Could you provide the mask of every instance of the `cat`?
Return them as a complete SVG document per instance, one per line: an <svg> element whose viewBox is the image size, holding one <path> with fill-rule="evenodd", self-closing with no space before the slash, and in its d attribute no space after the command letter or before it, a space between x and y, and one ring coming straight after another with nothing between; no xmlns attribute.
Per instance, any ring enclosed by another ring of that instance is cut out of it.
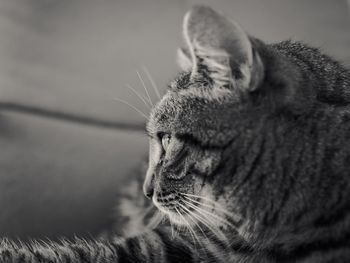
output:
<svg viewBox="0 0 350 263"><path fill-rule="evenodd" d="M0 246L0 262L237 262L241 263L268 262L350 262L350 72L340 64L318 50L299 42L286 41L270 45L245 33L239 25L210 7L199 5L194 7L184 16L183 33L186 47L178 51L179 63L183 71L170 85L166 93L152 110L146 127L150 142L148 167L142 190L165 220L157 219L141 233L122 238L116 235L102 240L79 240L45 244L37 243L25 245L3 240ZM120 224L118 229L129 229ZM142 200L141 207L148 206Z"/></svg>

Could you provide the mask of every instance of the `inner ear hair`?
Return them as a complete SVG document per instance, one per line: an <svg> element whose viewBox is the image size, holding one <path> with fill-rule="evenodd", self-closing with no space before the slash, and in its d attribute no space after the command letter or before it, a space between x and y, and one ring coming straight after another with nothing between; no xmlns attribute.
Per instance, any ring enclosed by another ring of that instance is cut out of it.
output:
<svg viewBox="0 0 350 263"><path fill-rule="evenodd" d="M197 63L198 71L201 71L211 79L215 86L222 87L228 87L234 85L231 67L230 66L230 55L226 51L202 46L195 41L194 46L195 53L197 57Z"/></svg>

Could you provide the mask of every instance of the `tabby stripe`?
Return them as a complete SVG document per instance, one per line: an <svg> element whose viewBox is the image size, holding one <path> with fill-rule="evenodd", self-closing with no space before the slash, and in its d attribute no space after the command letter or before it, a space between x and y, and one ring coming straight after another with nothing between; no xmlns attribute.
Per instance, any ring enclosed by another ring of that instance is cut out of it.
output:
<svg viewBox="0 0 350 263"><path fill-rule="evenodd" d="M257 165L258 162L263 158L264 152L265 141L262 136L258 139L262 140L259 143L258 147L257 152L254 153L254 156L251 156L251 159L249 160L250 164L245 166L250 168L246 171L245 172L244 177L240 183L235 186L237 189L241 189L244 184L246 184L253 174Z"/></svg>
<svg viewBox="0 0 350 263"><path fill-rule="evenodd" d="M194 259L198 257L193 253L193 250L191 250L191 246L184 244L189 244L183 240L176 239L172 240L170 238L168 233L164 233L160 230L155 230L155 231L158 235L163 243L166 255L165 256L167 260L166 262L169 263L179 263L177 262L186 263L190 263L195 262Z"/></svg>
<svg viewBox="0 0 350 263"><path fill-rule="evenodd" d="M117 258L117 262L120 263L132 263L132 261L129 261L129 257L125 249L120 243L116 243L112 242L111 244L114 248L116 252Z"/></svg>

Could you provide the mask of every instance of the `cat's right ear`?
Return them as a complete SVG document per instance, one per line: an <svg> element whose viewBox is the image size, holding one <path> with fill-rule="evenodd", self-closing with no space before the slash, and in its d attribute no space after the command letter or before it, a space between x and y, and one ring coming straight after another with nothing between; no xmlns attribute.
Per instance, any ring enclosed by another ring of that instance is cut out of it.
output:
<svg viewBox="0 0 350 263"><path fill-rule="evenodd" d="M192 7L186 14L183 21L183 36L187 46L186 49L179 50L178 59L181 68L191 72L191 78L206 75L210 80L214 90L228 90L239 97L243 93L255 90L258 86L262 79L264 74L264 68L262 62L258 53L253 50L253 46L249 37L239 25L218 12L207 6L198 5Z"/></svg>

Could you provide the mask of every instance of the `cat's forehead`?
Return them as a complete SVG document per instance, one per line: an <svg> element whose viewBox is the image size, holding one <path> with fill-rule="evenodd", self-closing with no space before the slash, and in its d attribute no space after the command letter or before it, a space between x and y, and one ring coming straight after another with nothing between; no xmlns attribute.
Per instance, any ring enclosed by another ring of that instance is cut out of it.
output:
<svg viewBox="0 0 350 263"><path fill-rule="evenodd" d="M209 83L204 80L190 81L184 73L183 75L173 81L168 91L152 110L147 127L148 132L154 134L161 132L183 134L189 134L206 141L213 140L227 129L230 124L229 118L230 110L227 108L233 105L227 101L228 96L225 101L214 98L212 90Z"/></svg>
<svg viewBox="0 0 350 263"><path fill-rule="evenodd" d="M194 103L193 98L182 95L177 91L170 89L156 105L153 109L150 115L149 121L147 126L148 130L152 133L163 132L170 132L171 130L175 130L180 131L178 126L182 126L182 130L186 130L187 125L183 125L184 120L188 121L200 118L200 110L195 110L198 109L202 103L200 100ZM199 116L195 118L194 115ZM185 115L185 111L187 114Z"/></svg>
<svg viewBox="0 0 350 263"><path fill-rule="evenodd" d="M150 124L160 129L164 129L164 126L173 126L175 122L180 123L191 118L192 122L203 117L203 115L206 111L210 111L210 107L208 99L203 94L204 90L208 90L208 87L209 83L203 78L199 78L196 80L192 80L189 73L183 73L170 82L168 91L166 93L153 109L151 113L149 125ZM210 93L209 90L205 93Z"/></svg>

